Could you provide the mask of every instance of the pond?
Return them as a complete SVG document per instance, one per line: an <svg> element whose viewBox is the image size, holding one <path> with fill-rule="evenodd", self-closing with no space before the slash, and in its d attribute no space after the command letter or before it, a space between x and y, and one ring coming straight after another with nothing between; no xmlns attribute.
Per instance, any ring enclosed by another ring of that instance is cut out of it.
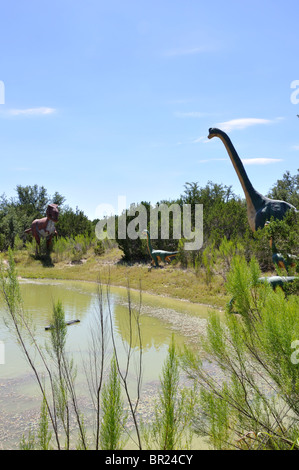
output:
<svg viewBox="0 0 299 470"><path fill-rule="evenodd" d="M51 323L53 306L57 301L61 300L67 320L77 319L81 321L67 327L67 351L71 354L78 369L76 383L79 395L79 402L85 412L91 409L91 401L87 390L85 374L82 365L87 362L91 336L99 310L99 302L96 284L87 282L36 280L32 281L23 279L20 284L25 310L31 315L39 344L43 347L49 340L51 333L44 328ZM149 403L156 394L163 365L172 336L174 335L176 345L180 348L187 344L196 344L197 333L205 328L206 319L210 311L210 307L194 305L188 302L142 293L140 324L142 341L142 386L143 408L148 411ZM23 356L18 345L5 324L6 314L4 304L0 302L0 340L4 350L4 360L0 361L0 449L17 448L23 434L27 434L30 429L36 428L40 407L40 394L30 367ZM116 345L121 366L125 366L130 335L129 324L128 293L126 289L110 287L110 308ZM139 347L136 335L133 331L133 347L132 364L129 373L129 386L133 399L136 395L136 368L139 361ZM133 308L138 308L141 293L130 290L130 302ZM111 340L108 345L107 365L111 358L113 350ZM108 303L104 300L104 316L108 319ZM107 289L103 286L104 298ZM107 341L110 336L107 328Z"/></svg>

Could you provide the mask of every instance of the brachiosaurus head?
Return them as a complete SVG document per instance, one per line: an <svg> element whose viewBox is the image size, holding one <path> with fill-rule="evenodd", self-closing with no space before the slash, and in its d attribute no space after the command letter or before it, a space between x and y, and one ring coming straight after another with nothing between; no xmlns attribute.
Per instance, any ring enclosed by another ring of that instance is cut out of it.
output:
<svg viewBox="0 0 299 470"><path fill-rule="evenodd" d="M215 137L221 133L223 132L220 129L216 128L209 128L209 133L208 138L211 139L214 137Z"/></svg>

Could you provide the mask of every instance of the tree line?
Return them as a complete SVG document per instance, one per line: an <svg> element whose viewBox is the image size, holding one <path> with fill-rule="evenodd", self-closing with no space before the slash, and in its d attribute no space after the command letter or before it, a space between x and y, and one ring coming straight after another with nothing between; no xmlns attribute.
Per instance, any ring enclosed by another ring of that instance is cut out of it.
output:
<svg viewBox="0 0 299 470"><path fill-rule="evenodd" d="M148 224L150 230L150 213L152 208L165 204L169 207L174 204L179 205L182 209L185 204L191 205L192 215L191 219L194 226L194 209L197 204L203 204L203 244L202 249L188 252L184 251L184 240L174 238L173 227L173 214L169 212L169 239L165 240L160 238L151 241L154 248L180 252L177 259L183 266L202 264L205 260L208 264L214 250L219 250L225 239L237 246L241 245L248 259L255 255L263 269L269 268L272 263L269 245L269 230L262 230L252 233L249 227L245 200L233 193L232 187L210 181L203 187L197 182L188 182L184 184L183 193L176 199L158 201L154 207L150 202L143 201L135 206L137 211L134 216L130 215L129 210L126 211L127 224L135 218L140 204L146 208ZM24 230L29 227L34 219L44 217L48 203L58 204L60 213L56 227L60 238L67 239L74 239L79 236L87 239L95 238L95 229L98 219L90 220L78 207L74 210L66 204L66 198L58 192L50 196L44 186L25 186L17 185L16 190L16 197L9 199L3 194L0 198L0 252L15 247L16 239L26 242ZM297 217L290 214L285 221L279 222L271 226L271 234L277 241L276 245L282 250L293 251L297 249L299 228ZM294 176L288 171L274 184L266 196L286 201L299 208L299 169ZM118 225L119 219L116 215L116 242L123 253L124 261L131 262L148 260L147 240L118 237ZM161 234L161 220L159 220L159 234ZM208 252L208 259L204 259Z"/></svg>
<svg viewBox="0 0 299 470"><path fill-rule="evenodd" d="M200 186L198 182L190 182L185 184L183 193L175 200L161 201L156 205L165 204L170 205L177 204L182 208L184 204L190 204L192 208L193 225L194 229L194 209L197 204L203 204L203 245L200 250L184 251L184 239L173 239L171 212L169 219L169 226L170 238L166 240L160 239L152 240L153 248L180 252L177 259L183 266L191 266L195 267L204 264L212 264L213 252L222 249L228 240L235 249L241 246L248 260L255 256L258 260L262 269L266 270L272 267L272 255L269 244L270 234L277 241L276 245L284 252L298 251L299 242L298 238L299 228L298 217L294 214L288 214L284 221L278 221L271 225L271 229L263 229L253 233L248 225L246 201L235 194L231 187L210 181L204 186ZM274 199L283 200L290 203L299 209L299 169L296 175L292 175L287 171L272 187L266 196ZM148 258L148 254L146 241L139 238L133 240L128 238L124 239L117 238L119 248L123 251L125 260L132 262ZM152 206L147 202L141 202L147 211L147 220L150 220L150 211ZM128 223L135 217L129 215L127 210L127 217Z"/></svg>
<svg viewBox="0 0 299 470"><path fill-rule="evenodd" d="M90 236L94 231L93 223L88 218L83 211L78 208L75 210L65 204L65 197L56 191L54 195L50 195L44 186L32 185L24 186L18 185L16 188L16 197L9 199L3 194L0 198L0 252L15 247L15 242L17 237L25 242L26 240L24 233L25 229L29 228L33 220L45 217L47 206L52 203L58 204L59 208L59 220L56 226L60 237L69 238L79 235L83 235Z"/></svg>

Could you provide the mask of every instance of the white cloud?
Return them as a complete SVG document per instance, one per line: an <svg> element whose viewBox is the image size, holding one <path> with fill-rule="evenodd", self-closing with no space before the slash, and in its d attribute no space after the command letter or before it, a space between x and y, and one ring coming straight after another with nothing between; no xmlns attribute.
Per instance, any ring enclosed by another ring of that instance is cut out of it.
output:
<svg viewBox="0 0 299 470"><path fill-rule="evenodd" d="M283 159L273 158L245 158L241 160L243 161L244 166L251 165L267 165L280 162L284 160ZM199 163L209 163L215 161L229 161L229 159L227 158L213 158L209 159L199 160Z"/></svg>
<svg viewBox="0 0 299 470"><path fill-rule="evenodd" d="M219 128L225 132L229 132L233 130L238 130L243 129L256 125L261 125L270 124L274 122L273 120L254 118L241 118L239 119L235 119L219 123L214 126Z"/></svg>
<svg viewBox="0 0 299 470"><path fill-rule="evenodd" d="M283 161L283 159L273 158L245 158L241 160L245 166L248 165L266 165Z"/></svg>
<svg viewBox="0 0 299 470"><path fill-rule="evenodd" d="M209 141L206 136L202 136L192 141L192 143L198 143L202 142L205 143L209 142Z"/></svg>
<svg viewBox="0 0 299 470"><path fill-rule="evenodd" d="M54 108L46 107L40 107L36 108L18 109L12 109L8 111L10 115L17 116L23 115L27 116L31 116L46 115L52 114L56 111Z"/></svg>
<svg viewBox="0 0 299 470"><path fill-rule="evenodd" d="M299 150L299 145L296 145L292 146L292 149L295 150Z"/></svg>

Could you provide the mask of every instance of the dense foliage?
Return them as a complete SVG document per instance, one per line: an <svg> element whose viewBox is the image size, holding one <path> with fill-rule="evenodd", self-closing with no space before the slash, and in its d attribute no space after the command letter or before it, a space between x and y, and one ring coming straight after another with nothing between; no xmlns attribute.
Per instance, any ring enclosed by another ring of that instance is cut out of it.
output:
<svg viewBox="0 0 299 470"><path fill-rule="evenodd" d="M221 247L226 240L234 244L235 250L241 247L248 260L255 255L263 271L273 267L271 250L269 244L270 234L275 240L275 244L282 253L298 254L298 219L293 215L289 214L284 221L271 224L271 229L265 229L252 233L249 227L245 201L234 194L231 186L209 182L201 188L198 182L185 183L183 193L176 200L160 201L153 205L148 202L133 205L120 216L113 217L115 225L115 238L126 262L150 261L146 240L139 236L143 228L151 229L152 213L158 214L158 236L151 240L153 249L159 249L179 252L176 261L183 267L191 266L195 268L206 267L208 278L212 275L213 265ZM51 197L43 186L20 186L16 188L17 196L9 200L3 194L0 199L0 251L6 250L10 247L18 249L32 240L31 235L24 236L24 230L29 227L34 219L44 217L48 203L58 203L60 212L59 220L56 226L58 233L58 239L54 244L57 260L62 257L64 251L70 252L74 258L79 258L93 245L95 255L101 255L104 250L104 244L95 237L95 228L98 220L90 221L83 211L78 208L74 210L65 204L65 198L57 192ZM203 204L203 245L201 249L187 251L184 249L183 210L184 205L191 205L191 232L195 225L195 207L199 204ZM267 196L287 201L299 209L299 169L298 174L293 176L288 171L273 186ZM159 210L164 205L169 212L169 237L162 239L161 214ZM174 216L172 209L174 205L180 208L181 219L180 238L176 235L173 224ZM146 212L146 225L141 227L140 216L141 205ZM126 227L125 236L121 235L119 228L125 218ZM127 235L129 225L133 231L134 237Z"/></svg>
<svg viewBox="0 0 299 470"><path fill-rule="evenodd" d="M38 185L30 186L24 186L18 185L16 188L17 196L8 200L4 194L0 199L0 251L7 250L9 247L14 248L16 242L23 241L24 243L31 240L31 235L25 236L24 230L30 227L33 220L40 218L45 217L46 211L48 204L53 203L58 204L60 213L58 222L56 226L60 237L71 238L80 235L85 235L90 236L93 231L93 224L83 212L76 207L76 211L64 204L65 198L56 191L51 197L44 186L39 187Z"/></svg>
<svg viewBox="0 0 299 470"><path fill-rule="evenodd" d="M269 192L268 197L279 200L283 200L293 205L298 209L299 207L299 168L297 175L291 175L289 171L284 174L282 179L278 180Z"/></svg>
<svg viewBox="0 0 299 470"><path fill-rule="evenodd" d="M178 204L181 208L181 214L184 203L192 206L192 230L195 224L194 207L198 204L203 204L203 245L201 250L184 251L184 238L179 239L173 238L173 217L170 211L169 224L170 237L166 240L158 239L152 241L153 248L174 251L180 251L177 260L182 266L205 267L206 271L213 269L213 265L219 257L219 250L225 241L232 242L235 251L241 248L248 260L255 255L263 271L273 268L272 254L269 243L271 234L276 240L276 245L284 254L289 253L298 254L298 244L299 223L298 218L293 214L289 213L284 221L272 223L270 229L265 228L254 233L250 230L247 217L246 202L234 194L231 187L209 181L206 186L200 187L197 182L185 183L183 194L177 200L161 201L154 206L147 203L142 203L147 209L147 228L150 229L150 217L151 211L162 204L166 204L170 209L173 204ZM268 196L290 202L299 208L299 174L292 177L288 171L272 188ZM123 252L126 261L134 261L149 258L146 241L138 238L134 240L127 238L123 239L117 238L118 246ZM136 216L130 216L128 210L126 215L128 224L138 216L138 206L136 204ZM140 226L136 225L136 230L140 230ZM159 236L161 231L161 223L159 229Z"/></svg>
<svg viewBox="0 0 299 470"><path fill-rule="evenodd" d="M209 316L206 336L200 338L201 356L188 351L184 354L183 361L185 370L197 386L199 399L198 410L194 415L194 424L198 433L207 437L211 445L216 449L298 449L298 399L299 383L298 350L299 327L298 318L299 298L295 295L287 295L280 289L273 290L270 286L259 281L261 273L258 264L254 258L248 264L242 255L233 258L230 272L228 276L227 289L235 301L233 315L228 311L223 315L215 313Z"/></svg>

